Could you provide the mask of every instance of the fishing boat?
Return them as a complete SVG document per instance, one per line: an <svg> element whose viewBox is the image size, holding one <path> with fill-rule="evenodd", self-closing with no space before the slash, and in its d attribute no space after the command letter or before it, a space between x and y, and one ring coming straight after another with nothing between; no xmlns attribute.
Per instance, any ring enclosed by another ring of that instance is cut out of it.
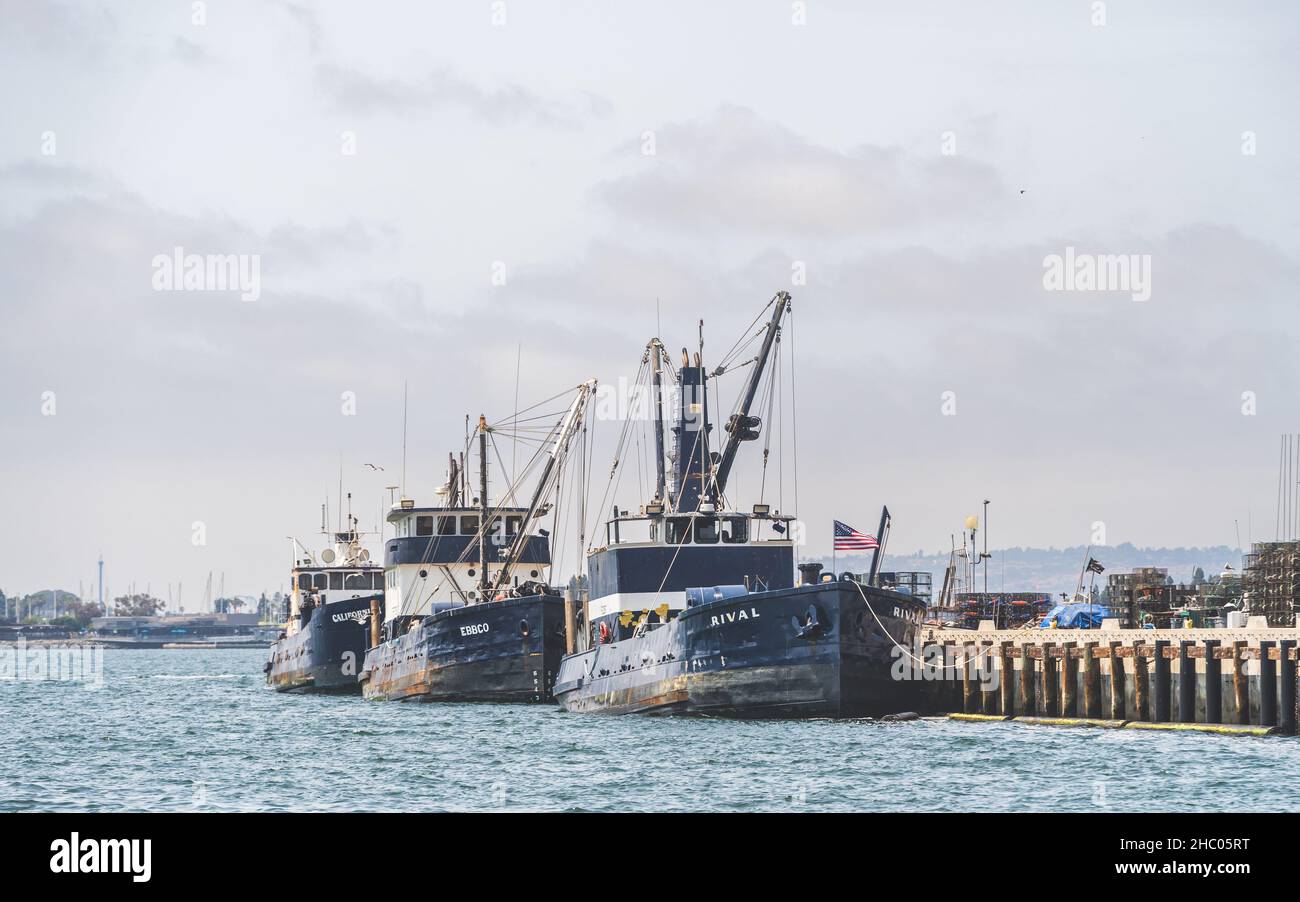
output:
<svg viewBox="0 0 1300 902"><path fill-rule="evenodd" d="M294 539L294 564L292 568L288 618L279 637L272 645L264 669L268 685L280 692L359 693L362 688L358 679L368 643L370 621L381 617L384 585L383 569L371 559L370 552L364 547L355 517L349 513L347 528L333 533L333 545L322 550L319 558Z"/></svg>
<svg viewBox="0 0 1300 902"><path fill-rule="evenodd" d="M540 469L530 503L510 506L518 485L511 485L493 505L488 500L488 443L496 428L481 415L476 432L479 454L478 496L472 498L463 463L451 456L447 483L439 489L440 504L421 507L403 497L387 516L396 534L385 543L386 621L372 625L373 634L360 677L365 698L375 700L545 702L552 700L552 688L565 647L565 604L561 593L546 581L551 563L549 535L540 522L551 509L574 437L579 431L596 383L592 380L579 385L566 412L539 443L538 451L517 481L521 484L531 470Z"/></svg>
<svg viewBox="0 0 1300 902"><path fill-rule="evenodd" d="M771 314L752 340L761 343L755 358L738 365L732 352L710 373L702 363L703 341L692 362L686 349L675 372L660 339L651 340L641 361L653 395L656 466L655 494L633 515L615 506L600 546L589 549L586 561L590 590L580 644L561 663L554 694L563 710L586 713L685 713L743 717L822 717L883 715L915 708L915 686L893 678L899 649L911 648L925 605L913 596L876 586L879 548L867 579L821 574L821 564L803 564L795 580L795 515L782 513L762 500L744 510L728 496L729 479L741 445L759 439L764 423L751 410L762 386L770 414L776 391L768 366L779 347L783 319L791 310L790 294L779 291L754 321ZM719 453L712 449L711 381L742 366L752 367L724 429L728 437ZM664 402L665 372L677 394L672 450L665 454ZM890 523L887 509L882 513L881 542ZM670 484L665 463L674 465ZM763 453L765 475L769 447Z"/></svg>

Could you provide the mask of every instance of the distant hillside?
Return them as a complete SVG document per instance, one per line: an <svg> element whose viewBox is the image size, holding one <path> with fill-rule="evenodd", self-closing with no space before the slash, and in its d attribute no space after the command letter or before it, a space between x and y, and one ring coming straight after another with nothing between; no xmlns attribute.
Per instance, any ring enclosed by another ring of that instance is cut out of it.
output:
<svg viewBox="0 0 1300 902"><path fill-rule="evenodd" d="M988 584L990 591L1032 591L1057 593L1074 590L1084 560L1085 546L1058 549L1023 548L993 549L988 566ZM1097 577L1098 585L1103 585L1107 575L1146 566L1166 568L1175 582L1190 582L1194 570L1199 567L1208 575L1218 574L1226 563L1240 571L1241 551L1224 546L1185 548L1142 548L1126 543L1118 546L1094 547L1091 553L1107 570ZM938 595L949 554L900 553L888 548L880 569L888 571L928 571L933 574L934 592ZM840 571L862 572L870 568L870 554L848 554L836 556L836 568ZM815 556L805 559L820 562L829 570L832 558ZM977 573L977 581L982 587L984 574Z"/></svg>

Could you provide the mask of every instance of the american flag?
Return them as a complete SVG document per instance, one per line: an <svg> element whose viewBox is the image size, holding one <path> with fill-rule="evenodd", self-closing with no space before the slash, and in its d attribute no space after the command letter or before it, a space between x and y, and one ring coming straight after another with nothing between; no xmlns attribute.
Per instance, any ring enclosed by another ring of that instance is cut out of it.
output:
<svg viewBox="0 0 1300 902"><path fill-rule="evenodd" d="M875 549L879 547L877 539L873 536L861 533L843 522L834 520L834 551L855 551Z"/></svg>

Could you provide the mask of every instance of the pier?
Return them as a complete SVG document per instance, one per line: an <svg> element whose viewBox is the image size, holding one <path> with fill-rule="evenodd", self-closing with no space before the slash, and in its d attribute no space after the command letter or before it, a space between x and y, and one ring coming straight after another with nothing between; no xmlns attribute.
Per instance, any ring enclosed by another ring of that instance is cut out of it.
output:
<svg viewBox="0 0 1300 902"><path fill-rule="evenodd" d="M1215 629L1120 629L1109 621L1100 629L994 629L986 622L978 631L937 628L922 629L918 659L926 663L922 695L930 712L968 720L1009 720L1033 723L1139 729L1177 729L1236 734L1295 734L1297 718L1297 652L1300 645L1300 629L1268 627L1263 618L1252 618L1247 627Z"/></svg>

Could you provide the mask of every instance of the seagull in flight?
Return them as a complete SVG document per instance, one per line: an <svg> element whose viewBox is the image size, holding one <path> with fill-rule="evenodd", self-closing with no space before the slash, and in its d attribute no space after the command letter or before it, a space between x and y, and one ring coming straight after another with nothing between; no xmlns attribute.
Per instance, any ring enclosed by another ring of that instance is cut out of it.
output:
<svg viewBox="0 0 1300 902"><path fill-rule="evenodd" d="M381 466L377 466L373 464L367 463L363 465L373 471L382 471L385 469Z"/></svg>

